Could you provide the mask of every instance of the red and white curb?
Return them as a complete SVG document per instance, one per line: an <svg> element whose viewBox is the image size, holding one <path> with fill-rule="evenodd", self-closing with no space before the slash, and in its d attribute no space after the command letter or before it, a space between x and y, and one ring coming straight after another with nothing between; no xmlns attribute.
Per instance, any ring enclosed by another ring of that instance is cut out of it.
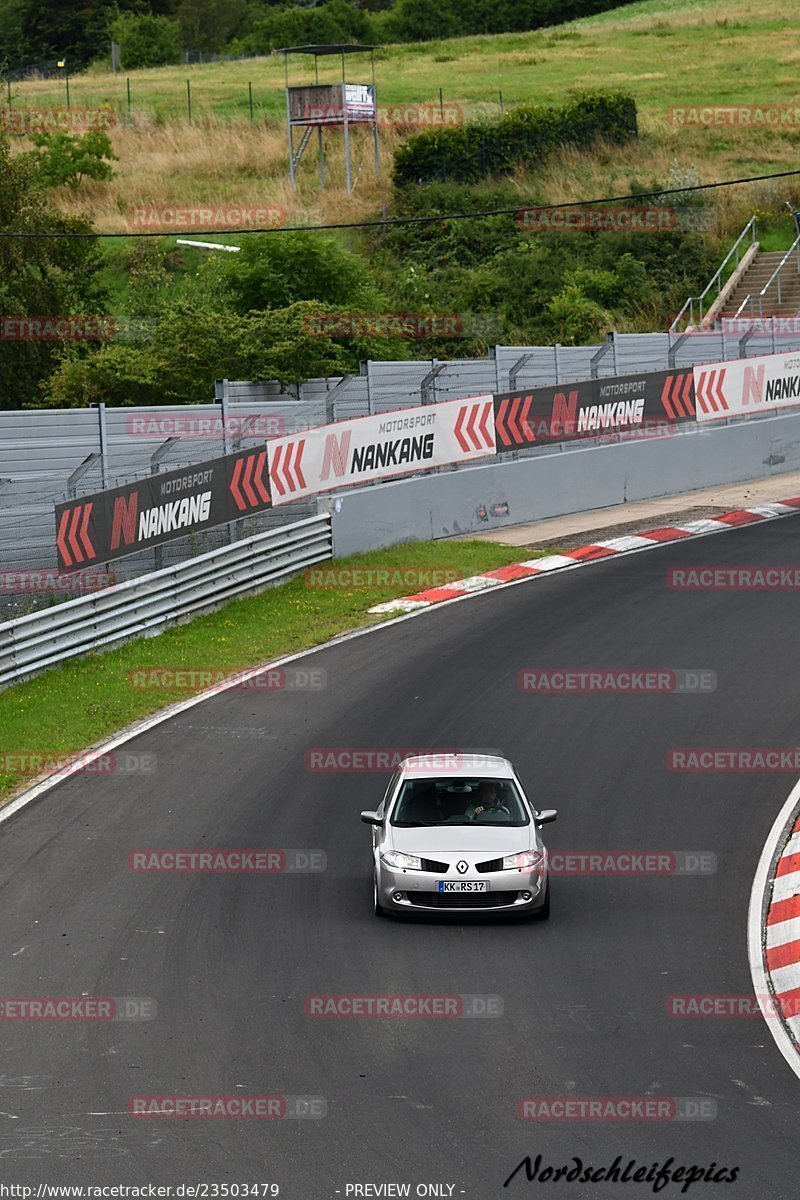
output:
<svg viewBox="0 0 800 1200"><path fill-rule="evenodd" d="M473 593L550 574L557 571L616 556L652 549L667 543L706 535L742 526L787 516L800 510L800 496L786 500L734 511L709 519L702 519L600 541L559 554L550 555L506 566L375 605L369 609L369 613L411 612Z"/></svg>
<svg viewBox="0 0 800 1200"><path fill-rule="evenodd" d="M774 999L776 1016L783 1021L796 1050L800 1053L800 815L793 820L788 832L789 836L776 862L771 877L764 946L765 963L770 992Z"/></svg>
<svg viewBox="0 0 800 1200"><path fill-rule="evenodd" d="M748 917L748 954L755 993L769 1029L780 1051L795 1073L800 1077L800 781L797 782L777 817L762 852L752 887Z"/></svg>

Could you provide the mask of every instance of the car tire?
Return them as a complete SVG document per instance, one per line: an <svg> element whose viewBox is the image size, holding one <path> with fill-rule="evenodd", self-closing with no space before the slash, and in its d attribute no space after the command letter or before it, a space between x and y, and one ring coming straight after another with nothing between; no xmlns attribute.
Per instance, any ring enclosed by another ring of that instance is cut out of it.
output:
<svg viewBox="0 0 800 1200"><path fill-rule="evenodd" d="M373 914L377 917L383 917L386 915L385 911L378 901L377 876L373 872Z"/></svg>
<svg viewBox="0 0 800 1200"><path fill-rule="evenodd" d="M544 904L534 914L536 919L542 921L547 921L550 916L550 882L548 878Z"/></svg>

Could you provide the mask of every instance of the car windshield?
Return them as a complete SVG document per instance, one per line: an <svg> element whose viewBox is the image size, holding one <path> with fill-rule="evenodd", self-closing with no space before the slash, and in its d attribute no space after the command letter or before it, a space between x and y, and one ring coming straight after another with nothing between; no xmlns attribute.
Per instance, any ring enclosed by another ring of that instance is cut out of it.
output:
<svg viewBox="0 0 800 1200"><path fill-rule="evenodd" d="M512 780L486 777L406 779L394 805L391 820L393 826L407 827L480 824L485 825L520 826L529 824L530 818L518 789Z"/></svg>

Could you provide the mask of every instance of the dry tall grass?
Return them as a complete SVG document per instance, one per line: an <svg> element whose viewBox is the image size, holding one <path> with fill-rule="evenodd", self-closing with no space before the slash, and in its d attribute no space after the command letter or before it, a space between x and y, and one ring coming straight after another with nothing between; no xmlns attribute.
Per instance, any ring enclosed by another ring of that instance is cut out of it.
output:
<svg viewBox="0 0 800 1200"><path fill-rule="evenodd" d="M76 191L65 187L53 194L56 204L69 214L88 213L99 231L125 233L133 229L133 210L175 207L185 210L188 227L201 218L194 209L228 210L233 226L238 224L235 210L271 207L282 210L281 224L303 224L372 219L389 200L391 155L398 138L393 132L381 134L382 173L376 177L372 138L363 129L351 134L353 193L347 194L341 129L325 131L326 187L319 183L316 138L311 141L299 168L296 191L288 178L288 149L285 132L270 125L211 118L198 125L179 120L161 124L141 119L134 125L121 125L109 130L117 160L112 181L84 181ZM214 227L223 228L225 213L217 212ZM25 149L22 138L17 148Z"/></svg>

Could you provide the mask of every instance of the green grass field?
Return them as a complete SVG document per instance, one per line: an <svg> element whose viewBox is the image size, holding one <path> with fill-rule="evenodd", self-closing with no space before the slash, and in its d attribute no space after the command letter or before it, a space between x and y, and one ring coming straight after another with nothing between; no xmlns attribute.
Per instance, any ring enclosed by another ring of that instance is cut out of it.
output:
<svg viewBox="0 0 800 1200"><path fill-rule="evenodd" d="M644 118L657 124L666 121L667 108L678 105L737 104L792 104L798 102L796 8L789 0L779 0L762 9L746 0L694 0L642 0L623 8L544 31L476 37L387 47L376 52L379 99L385 106L438 100L440 87L446 100L499 110L498 91L508 105L526 101L556 102L570 89L621 87L633 92ZM252 82L256 113L282 123L285 110L283 56L277 53L270 58L139 71L130 75L133 110L174 118L187 116L186 80L191 80L193 113L197 117L220 115L249 119L248 82ZM95 73L69 80L73 107L111 104L121 116L127 112L126 77ZM28 82L12 86L14 106L63 104L65 95L63 83ZM290 61L291 82L311 81L311 61L295 55ZM320 60L320 81L340 79L340 60ZM368 79L368 58L349 59L350 78Z"/></svg>

